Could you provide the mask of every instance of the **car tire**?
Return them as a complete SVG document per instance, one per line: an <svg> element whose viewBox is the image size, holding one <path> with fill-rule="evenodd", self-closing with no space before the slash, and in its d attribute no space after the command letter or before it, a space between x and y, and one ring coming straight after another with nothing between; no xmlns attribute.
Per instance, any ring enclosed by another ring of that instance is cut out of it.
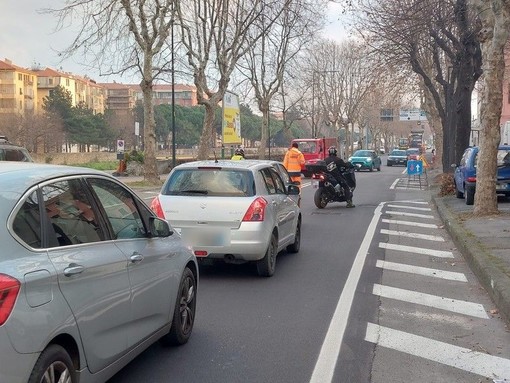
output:
<svg viewBox="0 0 510 383"><path fill-rule="evenodd" d="M392 166L392 163L388 162L387 161L387 166L390 167Z"/></svg>
<svg viewBox="0 0 510 383"><path fill-rule="evenodd" d="M466 186L465 188L464 195L466 205L473 205L474 203L475 188L469 187Z"/></svg>
<svg viewBox="0 0 510 383"><path fill-rule="evenodd" d="M259 276L266 277L270 277L274 275L275 269L277 252L278 240L276 234L273 232L270 239L269 244L264 257L256 262L257 270Z"/></svg>
<svg viewBox="0 0 510 383"><path fill-rule="evenodd" d="M287 246L287 251L291 253L298 253L300 248L301 238L301 220L299 217L297 224L295 233L295 237L294 241L291 245Z"/></svg>
<svg viewBox="0 0 510 383"><path fill-rule="evenodd" d="M40 355L31 373L28 383L34 383L47 382L47 380L43 380L44 375L48 375L52 377L50 383L65 382L69 382L73 383L77 382L77 374L71 358L66 350L61 345L53 344L47 347Z"/></svg>
<svg viewBox="0 0 510 383"><path fill-rule="evenodd" d="M196 305L196 293L197 285L195 276L191 270L187 267L186 267L181 278L176 302L173 315L172 324L169 333L162 337L161 340L165 345L170 345L177 346L187 343L191 335L195 319Z"/></svg>
<svg viewBox="0 0 510 383"><path fill-rule="evenodd" d="M323 188L318 188L315 193L314 196L314 202L317 208L322 209L326 207L328 203L328 201L327 194Z"/></svg>
<svg viewBox="0 0 510 383"><path fill-rule="evenodd" d="M374 170L374 166L375 165L371 164L369 170L371 172L375 171Z"/></svg>
<svg viewBox="0 0 510 383"><path fill-rule="evenodd" d="M381 164L379 164L378 168L377 166L377 171L379 171L380 173L381 169Z"/></svg>

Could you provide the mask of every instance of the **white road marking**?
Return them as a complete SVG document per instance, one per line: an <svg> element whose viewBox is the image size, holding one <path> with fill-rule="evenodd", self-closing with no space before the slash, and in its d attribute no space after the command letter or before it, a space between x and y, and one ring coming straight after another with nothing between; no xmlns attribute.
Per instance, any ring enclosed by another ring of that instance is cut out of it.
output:
<svg viewBox="0 0 510 383"><path fill-rule="evenodd" d="M392 203L409 203L414 204L429 205L429 202L424 201L420 200L399 200L397 201L392 201Z"/></svg>
<svg viewBox="0 0 510 383"><path fill-rule="evenodd" d="M433 209L429 208L418 207L402 205L397 205L389 204L391 205L387 205L387 207L398 208L414 210L423 211L430 211Z"/></svg>
<svg viewBox="0 0 510 383"><path fill-rule="evenodd" d="M503 358L479 352L416 335L377 325L372 323L368 323L365 340L383 347L413 355L466 371L493 379L510 379L510 360Z"/></svg>
<svg viewBox="0 0 510 383"><path fill-rule="evenodd" d="M418 227L429 228L438 228L438 225L434 224L422 223L410 221L395 220L389 219L382 219L382 222L385 223L400 225L406 225Z"/></svg>
<svg viewBox="0 0 510 383"><path fill-rule="evenodd" d="M440 236L428 235L427 234L413 233L401 231L397 231L384 229L379 230L382 234L393 235L415 239L420 239L434 241L440 242L444 242L444 238Z"/></svg>
<svg viewBox="0 0 510 383"><path fill-rule="evenodd" d="M390 261L377 260L376 267L383 268L381 269L396 271L409 273L431 277L461 282L467 282L467 278L463 273L446 271L442 270L409 265L400 263L388 262Z"/></svg>
<svg viewBox="0 0 510 383"><path fill-rule="evenodd" d="M409 290L407 290L378 284L374 284L373 289L373 294L383 297L416 304L448 311L480 318L487 319L489 318L482 304L443 297Z"/></svg>
<svg viewBox="0 0 510 383"><path fill-rule="evenodd" d="M338 302L323 343L314 370L310 379L310 383L327 383L332 381L341 346L354 296L363 268L364 263L378 223L384 203L380 203L374 212L374 215L363 240L359 248Z"/></svg>
<svg viewBox="0 0 510 383"><path fill-rule="evenodd" d="M421 214L413 213L401 212L395 211L385 211L386 214L396 215L421 218L433 219L435 217L432 215Z"/></svg>
<svg viewBox="0 0 510 383"><path fill-rule="evenodd" d="M387 243L380 242L378 247L390 250L402 251L407 252L433 256L443 258L454 258L452 252L448 251L436 250L424 248Z"/></svg>
<svg viewBox="0 0 510 383"><path fill-rule="evenodd" d="M395 189L396 186L400 180L401 179L397 178L390 187L390 190Z"/></svg>

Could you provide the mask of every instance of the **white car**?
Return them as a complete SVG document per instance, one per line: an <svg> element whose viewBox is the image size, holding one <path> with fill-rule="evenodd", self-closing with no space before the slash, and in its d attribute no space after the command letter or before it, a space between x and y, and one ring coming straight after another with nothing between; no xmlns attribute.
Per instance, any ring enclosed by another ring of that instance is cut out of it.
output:
<svg viewBox="0 0 510 383"><path fill-rule="evenodd" d="M165 218L176 232L180 234L184 242L191 246L198 259L220 259L230 263L255 262L260 276L270 276L274 274L277 254L285 249L290 252L298 252L300 245L302 216L297 201L300 191L298 185L286 184L271 161L249 160L236 161L226 160L209 160L192 162L179 165L172 170L164 184L160 193L152 202L151 207L159 217Z"/></svg>

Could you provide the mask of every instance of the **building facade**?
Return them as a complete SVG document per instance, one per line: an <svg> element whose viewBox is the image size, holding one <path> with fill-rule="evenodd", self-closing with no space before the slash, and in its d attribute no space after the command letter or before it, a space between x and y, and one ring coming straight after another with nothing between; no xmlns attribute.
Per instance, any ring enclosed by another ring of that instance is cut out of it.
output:
<svg viewBox="0 0 510 383"><path fill-rule="evenodd" d="M16 66L9 59L0 60L0 115L19 115L23 116L27 114L33 114L37 113L37 101L38 94L37 81L37 74L30 70Z"/></svg>

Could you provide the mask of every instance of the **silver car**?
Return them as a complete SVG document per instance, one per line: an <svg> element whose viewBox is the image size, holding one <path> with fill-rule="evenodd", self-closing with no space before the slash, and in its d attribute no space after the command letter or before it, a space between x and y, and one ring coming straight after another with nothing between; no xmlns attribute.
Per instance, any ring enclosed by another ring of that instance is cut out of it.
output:
<svg viewBox="0 0 510 383"><path fill-rule="evenodd" d="M198 268L195 256L170 229L166 221L158 218L130 189L105 173L82 168L6 161L0 169L0 382L11 383L104 382L155 341L159 339L166 343L179 345L188 342L194 324Z"/></svg>
<svg viewBox="0 0 510 383"><path fill-rule="evenodd" d="M277 253L285 249L290 252L298 252L300 245L302 216L296 198L300 191L298 186L285 183L279 173L270 161L248 160L233 161L229 160L214 161L214 160L192 162L179 165L172 170L164 184L160 193L153 201L151 207L159 216L168 220L173 229L179 233L184 241L192 247L198 259L220 259L230 263L255 262L260 276L270 276L274 274Z"/></svg>

